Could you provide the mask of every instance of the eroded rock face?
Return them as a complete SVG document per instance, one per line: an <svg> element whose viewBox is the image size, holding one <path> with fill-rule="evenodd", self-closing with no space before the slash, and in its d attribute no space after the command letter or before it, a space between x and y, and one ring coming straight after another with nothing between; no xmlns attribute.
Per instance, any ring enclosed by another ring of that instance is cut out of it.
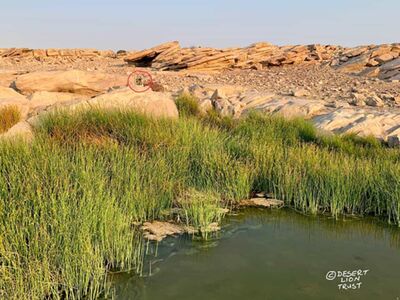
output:
<svg viewBox="0 0 400 300"><path fill-rule="evenodd" d="M15 86L22 93L26 95L41 91L72 93L89 96L94 96L105 92L110 88L118 86L126 86L127 82L126 76L109 74L98 72L92 72L77 70L69 70L67 71L54 71L36 72L20 75L15 82Z"/></svg>

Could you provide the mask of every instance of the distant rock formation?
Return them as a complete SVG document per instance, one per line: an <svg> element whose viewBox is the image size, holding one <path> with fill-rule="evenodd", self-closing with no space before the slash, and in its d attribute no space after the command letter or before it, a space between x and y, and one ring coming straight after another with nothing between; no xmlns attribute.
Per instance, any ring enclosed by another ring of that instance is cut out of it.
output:
<svg viewBox="0 0 400 300"><path fill-rule="evenodd" d="M125 61L140 66L146 66L154 68L158 70L178 70L182 69L201 70L217 70L233 68L250 68L259 69L270 66L278 66L286 64L298 64L304 62L330 60L337 51L342 48L335 46L308 45L279 47L268 43L256 43L244 48L230 48L222 49L195 47L187 48L181 48L178 41L163 44L143 51L126 53Z"/></svg>
<svg viewBox="0 0 400 300"><path fill-rule="evenodd" d="M117 54L114 51L110 50L83 49L40 49L18 48L10 48L6 49L2 48L4 49L0 49L0 57L5 58L10 57L30 57L38 59L41 59L49 57L58 57L56 58L65 57L75 58L88 57L95 57L99 56L106 57L116 57Z"/></svg>
<svg viewBox="0 0 400 300"><path fill-rule="evenodd" d="M182 48L177 40L140 51L130 51L120 50L116 52L109 50L83 49L36 49L22 48L0 49L0 58L9 59L31 58L40 61L56 60L73 61L81 59L122 58L130 64L141 67L150 67L156 70L181 70L214 71L229 69L254 69L258 70L274 66L295 65L309 63L325 63L343 72L372 77L377 77L384 80L400 80L400 43L362 46L351 48L332 45L324 45L314 44L310 45L278 46L263 42L253 44L243 48L228 48L220 49L205 47L198 47Z"/></svg>

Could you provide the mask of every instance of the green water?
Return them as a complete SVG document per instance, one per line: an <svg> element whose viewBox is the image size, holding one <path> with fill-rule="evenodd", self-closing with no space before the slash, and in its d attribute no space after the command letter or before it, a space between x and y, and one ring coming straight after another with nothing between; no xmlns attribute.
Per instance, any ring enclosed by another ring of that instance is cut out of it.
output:
<svg viewBox="0 0 400 300"><path fill-rule="evenodd" d="M364 219L349 219L337 221L324 217L315 217L303 216L292 211L283 210L275 211L250 210L227 218L222 231L214 238L207 242L197 241L184 236L166 239L156 247L151 244L146 258L143 277L138 277L132 274L124 274L114 277L116 292L115 299L230 299L395 299L400 299L400 229ZM326 280L327 271L369 270L354 283L362 282L359 289L339 290L340 279Z"/></svg>

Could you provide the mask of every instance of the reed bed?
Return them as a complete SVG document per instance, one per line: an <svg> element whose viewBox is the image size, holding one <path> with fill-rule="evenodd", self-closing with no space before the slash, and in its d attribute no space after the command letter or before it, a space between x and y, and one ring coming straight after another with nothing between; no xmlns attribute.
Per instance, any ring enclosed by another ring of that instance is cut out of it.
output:
<svg viewBox="0 0 400 300"><path fill-rule="evenodd" d="M71 112L61 111L45 116L35 130L36 138L31 142L0 142L0 299L95 299L101 295L111 295L113 290L107 285L107 270L140 270L143 251L141 236L134 225L145 221L166 218L165 211L179 206L185 213L184 222L201 230L222 218L221 208L234 205L254 192L270 192L293 208L309 214L328 213L335 217L348 214L377 216L394 225L400 225L400 173L399 150L389 149L372 139L352 136L328 136L319 134L308 122L298 119L290 120L264 115L252 114L240 120L222 118L214 112L203 115L183 100L181 105L187 113L179 120L153 119L128 111L104 111L96 109Z"/></svg>

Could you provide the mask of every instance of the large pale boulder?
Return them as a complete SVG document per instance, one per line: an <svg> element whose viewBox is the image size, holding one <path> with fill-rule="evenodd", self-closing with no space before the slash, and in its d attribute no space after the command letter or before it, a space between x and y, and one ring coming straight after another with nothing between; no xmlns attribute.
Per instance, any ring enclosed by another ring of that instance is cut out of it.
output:
<svg viewBox="0 0 400 300"><path fill-rule="evenodd" d="M10 87L11 83L21 74L17 71L0 71L0 86L6 87Z"/></svg>
<svg viewBox="0 0 400 300"><path fill-rule="evenodd" d="M90 98L88 96L70 93L51 92L43 91L38 91L40 92L36 92L29 97L29 105L31 109L36 109L53 105L61 105L64 103L70 102L74 100L85 100Z"/></svg>
<svg viewBox="0 0 400 300"><path fill-rule="evenodd" d="M46 71L29 73L19 76L15 82L16 88L24 94L27 95L38 91L59 92L73 93L90 96L94 96L106 92L109 88L119 86L126 86L127 82L126 76L96 72L92 72L77 70L68 70L66 71Z"/></svg>
<svg viewBox="0 0 400 300"><path fill-rule="evenodd" d="M143 93L136 93L128 88L123 88L89 99L84 106L107 108L105 109L130 109L154 117L165 117L178 118L178 111L175 103L170 93L162 93L150 91Z"/></svg>
<svg viewBox="0 0 400 300"><path fill-rule="evenodd" d="M13 101L18 102L26 102L27 100L27 98L19 93L13 89L8 87L4 87L0 86L0 100L7 100L11 102Z"/></svg>
<svg viewBox="0 0 400 300"><path fill-rule="evenodd" d="M17 107L20 111L22 117L26 116L29 110L29 106L28 105L29 103L27 98L14 90L10 88L0 86L0 108L8 106L13 106Z"/></svg>
<svg viewBox="0 0 400 300"><path fill-rule="evenodd" d="M65 102L58 102L52 105L35 110L31 110L30 117L26 120L31 126L36 126L40 123L40 119L47 114L59 110L66 109L72 111L80 111L95 108L115 110L132 110L153 117L178 118L178 111L175 102L170 93L159 93L151 91L148 91L144 93L136 93L128 88L123 88L89 99L68 99L67 95L64 95Z"/></svg>

